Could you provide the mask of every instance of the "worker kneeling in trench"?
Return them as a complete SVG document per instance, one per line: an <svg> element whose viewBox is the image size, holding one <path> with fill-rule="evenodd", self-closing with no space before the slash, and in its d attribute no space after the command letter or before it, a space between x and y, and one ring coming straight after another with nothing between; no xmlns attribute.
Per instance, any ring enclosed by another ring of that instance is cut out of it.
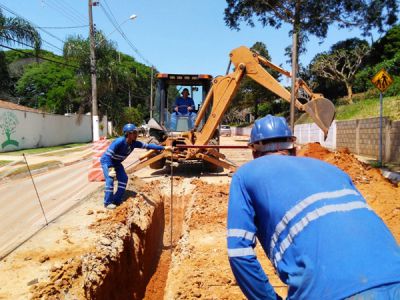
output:
<svg viewBox="0 0 400 300"><path fill-rule="evenodd" d="M370 208L347 174L334 166L319 160L303 157L295 157L295 140L285 119L269 115L256 121L251 131L250 144L253 154L254 160L243 165L233 176L230 189L227 224L228 228L227 239L229 260L232 270L243 293L250 299L282 299L275 292L255 255L256 237L275 268L281 280L288 285L288 299L400 299L400 249L391 233L380 218Z"/></svg>
<svg viewBox="0 0 400 300"><path fill-rule="evenodd" d="M105 180L105 187L104 206L108 209L115 209L117 205L121 204L123 195L126 189L128 178L122 163L131 153L136 148L140 148L158 150L166 150L170 151L173 147L153 144L149 144L136 140L138 135L136 125L128 123L123 128L123 133L124 135L114 140L102 156L100 160ZM118 188L115 194L113 193L114 189L114 180L115 176L118 181Z"/></svg>

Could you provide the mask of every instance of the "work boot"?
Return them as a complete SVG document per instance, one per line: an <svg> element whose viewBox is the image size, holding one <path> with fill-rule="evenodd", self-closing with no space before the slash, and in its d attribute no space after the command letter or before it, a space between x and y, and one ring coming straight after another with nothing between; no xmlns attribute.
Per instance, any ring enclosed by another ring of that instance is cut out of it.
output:
<svg viewBox="0 0 400 300"><path fill-rule="evenodd" d="M111 203L107 205L106 204L106 209L112 210L116 208L117 206L115 204Z"/></svg>

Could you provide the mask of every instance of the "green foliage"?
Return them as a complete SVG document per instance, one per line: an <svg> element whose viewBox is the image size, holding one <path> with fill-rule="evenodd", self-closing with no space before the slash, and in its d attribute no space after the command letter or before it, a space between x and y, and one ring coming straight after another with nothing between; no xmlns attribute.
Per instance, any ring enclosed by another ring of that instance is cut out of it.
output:
<svg viewBox="0 0 400 300"><path fill-rule="evenodd" d="M115 125L119 126L124 122L120 119L123 113L123 108L130 105L136 107L141 105L144 112L149 110L144 108L149 103L150 87L150 79L151 69L143 64L137 62L130 56L118 52L114 44L106 40L104 36L101 32L97 32L95 37L96 43L96 62L97 84L97 91L100 115L107 114L110 119L113 120ZM78 36L68 38L64 46L64 55L66 59L80 66L76 76L81 78L80 82L86 83L80 86L85 100L91 99L90 70L90 44L88 40ZM83 111L90 111L91 107L90 101L81 102Z"/></svg>
<svg viewBox="0 0 400 300"><path fill-rule="evenodd" d="M26 98L21 103L25 104L32 107L40 107L47 111L61 114L70 111L76 111L79 106L79 104L76 98L77 83L74 72L71 68L48 62L47 63L35 64L28 67L23 75L18 81L16 87L17 94Z"/></svg>
<svg viewBox="0 0 400 300"><path fill-rule="evenodd" d="M371 81L374 75L378 72L383 68L391 75L394 80L393 84L389 88L385 93L388 96L394 96L400 94L400 85L399 81L400 71L400 52L396 53L392 59L389 59L375 65L366 67L356 75L355 87L355 91L362 92L371 90L375 88Z"/></svg>
<svg viewBox="0 0 400 300"><path fill-rule="evenodd" d="M125 107L123 110L122 116L119 120L119 121L116 125L117 131L122 133L122 128L125 124L130 123L132 123L136 125L136 126L140 126L142 124L143 120L143 112L141 107L137 107Z"/></svg>
<svg viewBox="0 0 400 300"><path fill-rule="evenodd" d="M330 47L330 51L328 52L317 54L312 61L309 68L317 87L323 94L327 94L322 89L326 84L331 82L335 83L339 83L346 87L348 100L350 102L352 101L353 91L353 86L356 80L356 72L363 66L363 62L368 54L370 47L366 41L356 38L352 38L337 43Z"/></svg>
<svg viewBox="0 0 400 300"><path fill-rule="evenodd" d="M374 65L379 63L385 60L390 60L399 53L400 45L400 24L398 24L389 29L385 35L373 44L371 54L369 58L369 65Z"/></svg>
<svg viewBox="0 0 400 300"><path fill-rule="evenodd" d="M270 102L275 99L276 99L276 95L259 84L252 79L245 76L232 102L231 107L233 109L241 109L252 108L253 112L257 119L259 114L258 110L259 110L260 105L266 102ZM256 42L251 48L251 50L256 52L263 57L269 60L271 59L268 51L265 44L261 42ZM280 73L269 68L264 67L272 76L278 80Z"/></svg>
<svg viewBox="0 0 400 300"><path fill-rule="evenodd" d="M380 111L379 94L374 97L368 98L362 98L366 95L362 95L360 100L351 104L336 105L336 114L335 119L340 120L360 119L364 118L379 117ZM387 117L392 120L400 120L400 96L399 95L392 97L383 97L383 116ZM310 117L305 113L296 121L296 124L311 123L312 121Z"/></svg>
<svg viewBox="0 0 400 300"><path fill-rule="evenodd" d="M231 28L239 30L241 21L253 27L256 19L264 26L270 26L275 28L279 28L285 23L289 24L293 27L295 31L300 31L300 46L307 41L307 36L311 34L321 39L325 38L327 34L329 26L335 23L341 28L346 28L357 27L365 33L370 32L373 28L377 28L379 32L383 32L386 26L391 26L396 23L398 16L398 1L378 1L356 0L316 1L309 0L305 1L283 0L284 1L266 0L255 0L251 1L235 0L226 0L227 4L224 18L226 25Z"/></svg>
<svg viewBox="0 0 400 300"><path fill-rule="evenodd" d="M265 102L260 104L259 107L259 115L260 117L264 116L268 114L274 115L285 116L285 117L289 116L290 112L290 103L286 101L282 100L273 100L275 101Z"/></svg>

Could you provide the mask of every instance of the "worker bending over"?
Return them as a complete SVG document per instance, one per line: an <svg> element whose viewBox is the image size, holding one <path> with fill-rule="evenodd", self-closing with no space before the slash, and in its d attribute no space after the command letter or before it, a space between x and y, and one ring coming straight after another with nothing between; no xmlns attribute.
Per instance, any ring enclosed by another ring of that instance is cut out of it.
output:
<svg viewBox="0 0 400 300"><path fill-rule="evenodd" d="M256 257L254 250L257 238L276 270L279 277L288 287L288 299L400 299L400 249L390 231L368 205L347 174L332 165L316 159L295 156L295 140L285 119L269 115L256 121L251 131L250 144L253 154L254 160L243 165L234 175L231 182L228 208L227 233L228 255L232 270L241 289L248 299L282 299L275 292Z"/></svg>
<svg viewBox="0 0 400 300"><path fill-rule="evenodd" d="M114 140L102 156L100 160L105 180L105 187L104 206L108 209L113 209L122 202L122 198L126 188L128 180L128 177L122 164L122 163L135 148L140 148L158 150L169 150L172 148L166 145L166 147L154 144L148 144L136 140L138 135L136 125L127 123L123 128L123 133L124 135ZM118 181L118 188L115 196L113 192L114 188L114 176Z"/></svg>

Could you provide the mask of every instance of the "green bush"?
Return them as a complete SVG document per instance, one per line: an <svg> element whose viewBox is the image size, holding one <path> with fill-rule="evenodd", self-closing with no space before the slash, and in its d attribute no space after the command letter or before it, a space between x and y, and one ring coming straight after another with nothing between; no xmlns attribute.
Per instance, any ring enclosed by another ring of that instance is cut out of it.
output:
<svg viewBox="0 0 400 300"><path fill-rule="evenodd" d="M122 134L122 129L124 125L128 123L132 123L136 125L136 126L140 126L142 124L143 120L143 115L142 110L138 107L125 107L123 111L123 113L120 119L120 123L115 126L116 131Z"/></svg>

